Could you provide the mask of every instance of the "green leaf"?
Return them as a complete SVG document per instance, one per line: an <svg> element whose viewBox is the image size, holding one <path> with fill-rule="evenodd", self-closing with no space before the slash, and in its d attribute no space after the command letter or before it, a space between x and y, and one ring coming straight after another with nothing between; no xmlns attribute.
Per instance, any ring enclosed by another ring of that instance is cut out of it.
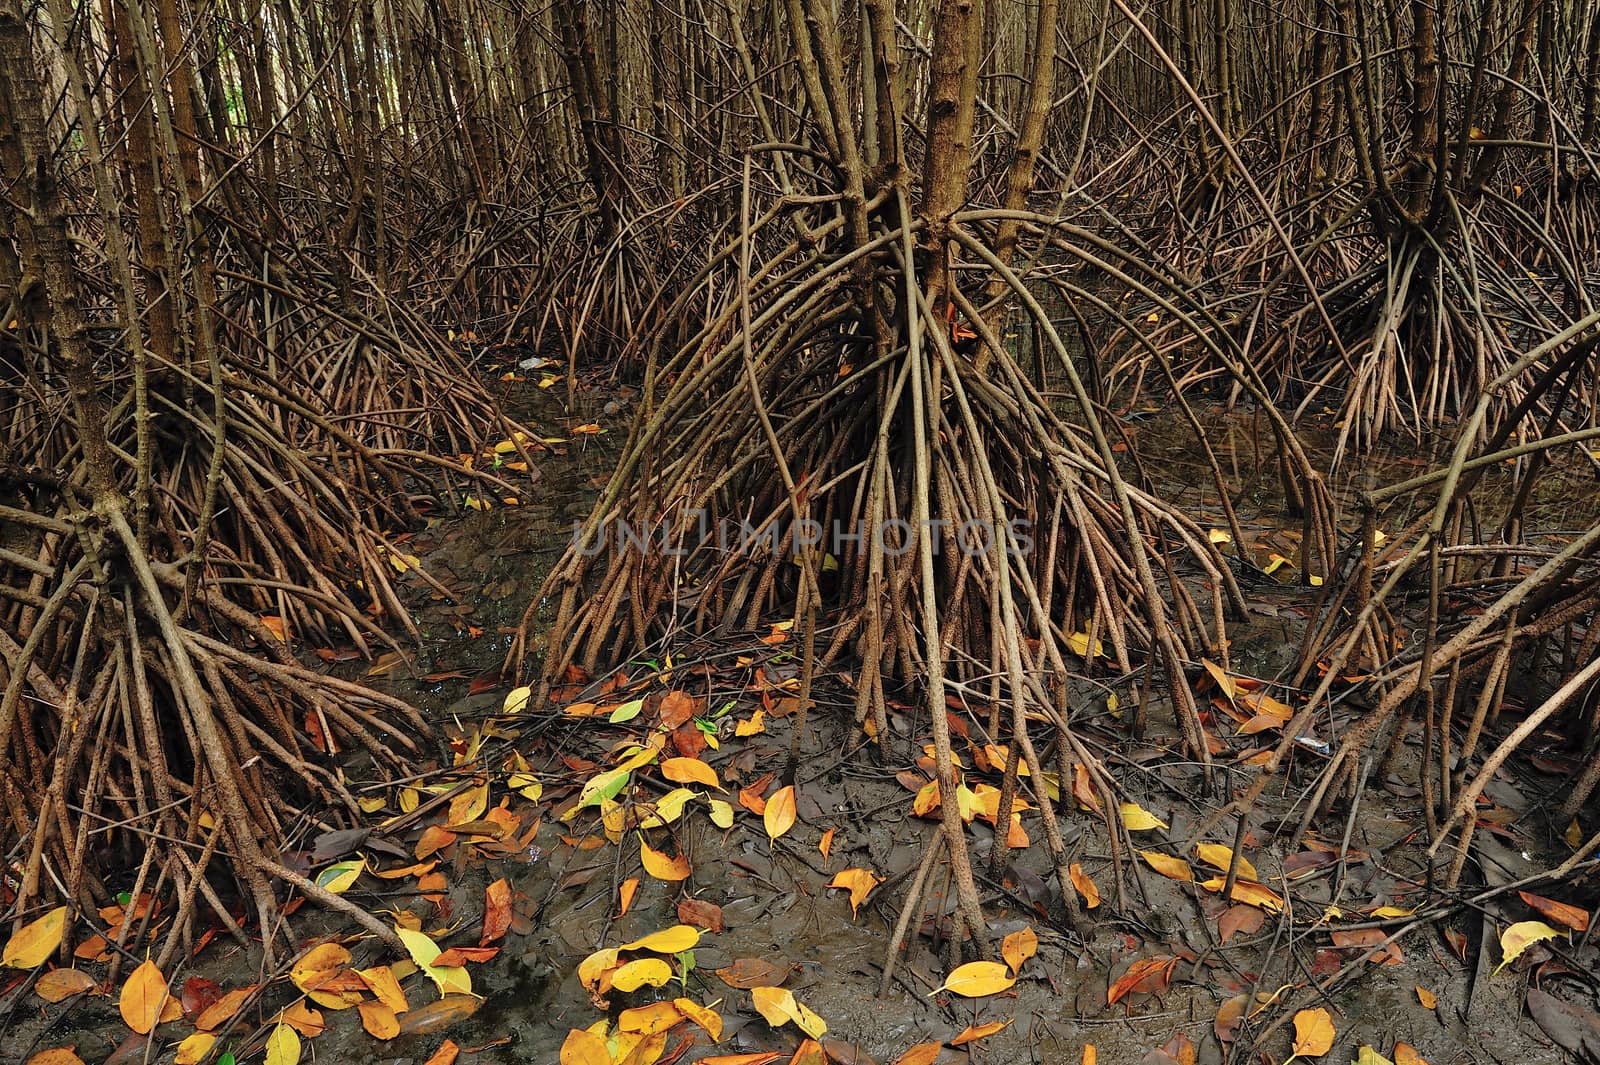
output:
<svg viewBox="0 0 1600 1065"><path fill-rule="evenodd" d="M608 721L613 724L627 722L637 717L642 710L644 700L640 698L619 705L609 716Z"/></svg>

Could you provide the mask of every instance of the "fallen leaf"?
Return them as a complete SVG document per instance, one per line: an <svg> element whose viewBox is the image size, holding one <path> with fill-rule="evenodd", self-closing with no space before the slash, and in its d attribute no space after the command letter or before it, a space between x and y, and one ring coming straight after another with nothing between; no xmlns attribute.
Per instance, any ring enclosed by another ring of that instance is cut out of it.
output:
<svg viewBox="0 0 1600 1065"><path fill-rule="evenodd" d="M830 854L831 846L835 836L835 829L831 826L823 834L819 842L818 848L825 860L829 860Z"/></svg>
<svg viewBox="0 0 1600 1065"><path fill-rule="evenodd" d="M635 960L627 963L616 969L611 978L612 986L623 992L631 992L647 984L654 987L663 986L672 979L672 970L666 962L657 958Z"/></svg>
<svg viewBox="0 0 1600 1065"><path fill-rule="evenodd" d="M666 1031L684 1020L684 1016L673 1002L661 1001L642 1006L623 1010L617 1019L618 1031L648 1034Z"/></svg>
<svg viewBox="0 0 1600 1065"><path fill-rule="evenodd" d="M722 909L716 904L696 898L686 898L678 903L677 912L680 922L700 928L713 933L721 933L724 928Z"/></svg>
<svg viewBox="0 0 1600 1065"><path fill-rule="evenodd" d="M1116 980L1107 989L1107 1006L1113 1005L1134 992L1165 991L1178 958L1164 955L1136 961Z"/></svg>
<svg viewBox="0 0 1600 1065"><path fill-rule="evenodd" d="M951 1046L960 1046L981 1039L999 1032L1013 1023L1013 1018L1002 1021L993 1021L969 1026L956 1036L949 1040Z"/></svg>
<svg viewBox="0 0 1600 1065"><path fill-rule="evenodd" d="M478 1010L482 1000L475 996L464 994L449 994L442 998L413 1009L400 1016L400 1031L402 1035L420 1035L431 1034L470 1018Z"/></svg>
<svg viewBox="0 0 1600 1065"><path fill-rule="evenodd" d="M1415 989L1419 1002L1426 1008L1432 1010L1437 1008L1437 996L1431 991L1418 985Z"/></svg>
<svg viewBox="0 0 1600 1065"><path fill-rule="evenodd" d="M1209 843L1200 843L1196 849L1197 855L1202 862L1226 873L1234 856L1232 849L1219 844ZM1238 877L1258 882L1260 877L1252 864L1241 855L1237 860Z"/></svg>
<svg viewBox="0 0 1600 1065"><path fill-rule="evenodd" d="M746 957L737 959L729 966L714 970L720 979L729 986L740 989L753 989L758 986L774 986L786 977L787 971L763 959Z"/></svg>
<svg viewBox="0 0 1600 1065"><path fill-rule="evenodd" d="M980 997L994 994L1007 990L1015 984L1015 977L1004 964L988 961L975 961L960 966L951 972L944 983L930 995L946 990L964 997Z"/></svg>
<svg viewBox="0 0 1600 1065"><path fill-rule="evenodd" d="M452 1040L446 1039L430 1058L426 1061L425 1065L453 1065L459 1054L461 1048Z"/></svg>
<svg viewBox="0 0 1600 1065"><path fill-rule="evenodd" d="M1124 802L1119 805L1119 811L1124 827L1131 831L1145 831L1169 827L1167 822L1161 820L1153 814L1136 803Z"/></svg>
<svg viewBox="0 0 1600 1065"><path fill-rule="evenodd" d="M0 954L0 966L22 969L34 968L46 961L59 947L64 937L68 907L59 906L19 929L13 934Z"/></svg>
<svg viewBox="0 0 1600 1065"><path fill-rule="evenodd" d="M369 969L356 970L357 975L367 986L379 1002L385 1004L395 1014L403 1014L409 1010L409 1004L391 967L385 965Z"/></svg>
<svg viewBox="0 0 1600 1065"><path fill-rule="evenodd" d="M485 945L504 936L511 926L512 912L511 906L512 896L508 881L503 877L488 885L485 891L485 913L483 927L480 937L480 945Z"/></svg>
<svg viewBox="0 0 1600 1065"><path fill-rule="evenodd" d="M1138 854L1157 872L1171 879L1182 881L1193 881L1194 877L1192 869L1188 862L1182 859L1157 852L1141 850Z"/></svg>
<svg viewBox="0 0 1600 1065"><path fill-rule="evenodd" d="M618 917L625 916L631 907L640 883L639 878L631 877L624 880L619 886L619 902Z"/></svg>
<svg viewBox="0 0 1600 1065"><path fill-rule="evenodd" d="M673 1003L680 1013L707 1032L714 1043L720 1040L723 1027L722 1017L713 1009L698 1004L688 998L676 998Z"/></svg>
<svg viewBox="0 0 1600 1065"><path fill-rule="evenodd" d="M1589 1010L1581 1008L1556 997L1538 988L1528 990L1526 1002L1529 1013L1544 1032L1565 1050L1583 1060L1600 1060L1600 1016Z"/></svg>
<svg viewBox="0 0 1600 1065"><path fill-rule="evenodd" d="M721 782L715 770L705 762L697 758L678 757L663 760L659 767L664 777L670 781L683 784L692 783L701 783L712 787L721 788Z"/></svg>
<svg viewBox="0 0 1600 1065"><path fill-rule="evenodd" d="M161 1015L167 1000L167 981L154 961L147 959L130 974L122 989L119 1001L119 1010L124 1021L131 1030L140 1035L147 1035L153 1030Z"/></svg>
<svg viewBox="0 0 1600 1065"><path fill-rule="evenodd" d="M1224 912L1218 923L1221 943L1225 945L1235 934L1241 933L1249 935L1259 931L1265 920L1265 914L1262 909L1248 905L1235 905Z"/></svg>
<svg viewBox="0 0 1600 1065"><path fill-rule="evenodd" d="M442 997L449 992L471 995L471 981L469 973L464 967L438 966L433 964L442 952L432 939L420 931L405 928L397 925L395 929L416 965L434 981Z"/></svg>
<svg viewBox="0 0 1600 1065"><path fill-rule="evenodd" d="M792 785L781 788L766 800L766 804L762 814L765 828L770 839L775 841L789 831L795 823L797 814L794 790Z"/></svg>
<svg viewBox="0 0 1600 1065"><path fill-rule="evenodd" d="M669 857L664 853L653 848L640 836L640 858L645 871L651 876L661 881L672 882L684 880L691 874L692 870L686 858L681 853L675 857Z"/></svg>
<svg viewBox="0 0 1600 1065"><path fill-rule="evenodd" d="M792 1019L800 1029L813 1039L819 1039L826 1031L826 1025L818 1016L797 1001L789 990L778 987L755 987L751 989L752 1002L758 1012L772 1027L780 1027Z"/></svg>
<svg viewBox="0 0 1600 1065"><path fill-rule="evenodd" d="M697 1065L769 1065L783 1056L780 1052L756 1052L752 1053L714 1056L700 1059Z"/></svg>
<svg viewBox="0 0 1600 1065"><path fill-rule="evenodd" d="M1231 896L1231 901L1258 907L1269 912L1279 912L1284 904L1283 898L1271 889L1259 883L1241 878L1236 880ZM1204 889L1220 893L1227 884L1224 877L1215 877L1199 884Z"/></svg>
<svg viewBox="0 0 1600 1065"><path fill-rule="evenodd" d="M1384 1057L1369 1045L1361 1045L1358 1049L1354 1065L1395 1065L1390 1060Z"/></svg>
<svg viewBox="0 0 1600 1065"><path fill-rule="evenodd" d="M1101 896L1095 883L1083 870L1079 863L1072 863L1069 867L1069 877L1076 891L1083 896L1086 909L1093 909L1101 904Z"/></svg>
<svg viewBox="0 0 1600 1065"><path fill-rule="evenodd" d="M204 1031L210 1031L219 1027L234 1016L248 999L257 989L257 985L249 985L242 988L231 990L200 1012L194 1022L197 1029Z"/></svg>
<svg viewBox="0 0 1600 1065"><path fill-rule="evenodd" d="M84 1065L82 1059L76 1054L73 1045L68 1047L52 1048L38 1052L27 1059L26 1065Z"/></svg>
<svg viewBox="0 0 1600 1065"><path fill-rule="evenodd" d="M1327 1010L1321 1007L1314 1009L1302 1010L1294 1015L1295 1039L1290 1060L1303 1057L1319 1057L1327 1053L1332 1047L1336 1037L1336 1033L1331 1016Z"/></svg>
<svg viewBox="0 0 1600 1065"><path fill-rule="evenodd" d="M1397 1043L1394 1052L1394 1065L1429 1065L1412 1046L1405 1043Z"/></svg>
<svg viewBox="0 0 1600 1065"><path fill-rule="evenodd" d="M1036 933L1029 926L1004 936L1001 950L1002 956L1014 974L1020 973L1023 963L1037 953L1038 941Z"/></svg>
<svg viewBox="0 0 1600 1065"><path fill-rule="evenodd" d="M911 1046L895 1060L894 1065L931 1065L938 1057L943 1047L941 1042L925 1042Z"/></svg>
<svg viewBox="0 0 1600 1065"><path fill-rule="evenodd" d="M91 975L75 968L62 968L52 970L40 976L33 986L34 993L46 1001L52 1003L59 1002L71 995L94 991L98 985Z"/></svg>
<svg viewBox="0 0 1600 1065"><path fill-rule="evenodd" d="M1094 1044L1086 1044L1083 1048L1081 1056L1080 1065L1097 1065L1097 1051Z"/></svg>
<svg viewBox="0 0 1600 1065"><path fill-rule="evenodd" d="M570 1030L559 1051L559 1065L612 1065L612 1058L604 1039L592 1032L582 1029Z"/></svg>
<svg viewBox="0 0 1600 1065"><path fill-rule="evenodd" d="M686 924L680 924L651 934L634 941L620 945L619 950L648 950L664 954L677 954L693 948L701 938L699 930Z"/></svg>
<svg viewBox="0 0 1600 1065"><path fill-rule="evenodd" d="M357 1007L363 1027L368 1033L380 1040L389 1040L399 1034L399 1024L396 1014L389 1006L379 1001L362 1001Z"/></svg>
<svg viewBox="0 0 1600 1065"><path fill-rule="evenodd" d="M825 885L829 889L848 889L853 919L857 918L859 904L883 881L870 870L861 868L851 868L839 872Z"/></svg>
<svg viewBox="0 0 1600 1065"><path fill-rule="evenodd" d="M197 1031L184 1038L177 1047L174 1065L197 1065L208 1054L217 1037L210 1033Z"/></svg>
<svg viewBox="0 0 1600 1065"><path fill-rule="evenodd" d="M265 1065L296 1065L300 1058L301 1046L299 1034L287 1024L277 1024L266 1039Z"/></svg>
<svg viewBox="0 0 1600 1065"><path fill-rule="evenodd" d="M1491 975L1495 975L1518 957L1533 943L1544 940L1559 938L1563 933L1542 921L1526 921L1513 924L1500 933L1500 942L1502 953L1502 961Z"/></svg>
<svg viewBox="0 0 1600 1065"><path fill-rule="evenodd" d="M1588 930L1590 919L1589 913L1582 909L1541 896L1524 891L1518 891L1519 895L1527 904L1549 920L1577 932L1584 932Z"/></svg>

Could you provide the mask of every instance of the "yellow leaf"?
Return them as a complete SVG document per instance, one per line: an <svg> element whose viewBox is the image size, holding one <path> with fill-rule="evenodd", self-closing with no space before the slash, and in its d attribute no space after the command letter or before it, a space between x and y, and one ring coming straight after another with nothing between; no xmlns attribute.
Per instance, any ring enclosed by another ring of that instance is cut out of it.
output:
<svg viewBox="0 0 1600 1065"><path fill-rule="evenodd" d="M1418 985L1415 989L1420 1003L1426 1008L1432 1010L1437 1008L1437 996L1429 990Z"/></svg>
<svg viewBox="0 0 1600 1065"><path fill-rule="evenodd" d="M691 949L698 943L700 936L699 930L689 925L680 924L645 936L640 939L620 946L619 950L648 950L664 954L675 954Z"/></svg>
<svg viewBox="0 0 1600 1065"><path fill-rule="evenodd" d="M720 1016L714 1009L698 1004L687 998L676 998L673 1003L680 1013L706 1031L711 1037L714 1043L719 1041L723 1028L723 1022Z"/></svg>
<svg viewBox="0 0 1600 1065"><path fill-rule="evenodd" d="M1167 828L1168 824L1136 803L1125 802L1120 804L1119 811L1124 826L1130 831L1145 831L1160 828Z"/></svg>
<svg viewBox="0 0 1600 1065"><path fill-rule="evenodd" d="M300 1038L293 1028L285 1024L278 1024L268 1037L266 1044L265 1065L297 1065L301 1052Z"/></svg>
<svg viewBox="0 0 1600 1065"><path fill-rule="evenodd" d="M1395 1065L1391 1061L1380 1054L1373 1048L1367 1045L1361 1045L1358 1050L1354 1065Z"/></svg>
<svg viewBox="0 0 1600 1065"><path fill-rule="evenodd" d="M366 867L363 858L354 858L328 866L317 874L315 881L318 885L335 894L341 894L354 884Z"/></svg>
<svg viewBox="0 0 1600 1065"><path fill-rule="evenodd" d="M398 1020L393 1010L387 1005L379 1001L362 1001L357 1006L364 1030L376 1038L382 1040L388 1040L399 1034L400 1030Z"/></svg>
<svg viewBox="0 0 1600 1065"><path fill-rule="evenodd" d="M669 882L681 881L689 876L692 871L687 859L681 854L675 857L669 857L664 853L653 848L641 836L640 843L640 858L646 872L654 878Z"/></svg>
<svg viewBox="0 0 1600 1065"><path fill-rule="evenodd" d="M1494 975L1517 958L1533 943L1543 940L1559 938L1562 934L1559 930L1541 921L1516 922L1501 933L1500 942L1502 953L1502 962L1491 975Z"/></svg>
<svg viewBox="0 0 1600 1065"><path fill-rule="evenodd" d="M1240 878L1236 880L1231 897L1233 901L1239 902L1271 912L1279 912L1283 907L1283 898L1271 889L1257 882ZM1224 877L1214 877L1199 885L1204 889L1220 893L1227 884Z"/></svg>
<svg viewBox="0 0 1600 1065"><path fill-rule="evenodd" d="M752 1001L757 1012L773 1027L782 1027L792 1019L791 1011L795 1003L792 993L786 989L777 987L759 986L751 989Z"/></svg>
<svg viewBox="0 0 1600 1065"><path fill-rule="evenodd" d="M10 938L0 956L0 966L23 969L31 969L43 963L58 949L64 936L68 907L61 905L21 928Z"/></svg>
<svg viewBox="0 0 1600 1065"><path fill-rule="evenodd" d="M1019 973L1024 962L1036 954L1038 943L1037 937L1031 927L1025 927L1004 937L1001 950L1002 956L1013 973Z"/></svg>
<svg viewBox="0 0 1600 1065"><path fill-rule="evenodd" d="M988 961L977 961L961 965L951 972L943 985L931 993L946 990L964 997L978 997L995 994L1008 989L1014 985L1015 977L1004 964Z"/></svg>
<svg viewBox="0 0 1600 1065"><path fill-rule="evenodd" d="M792 785L781 788L768 799L763 814L764 825L769 838L774 841L789 831L795 823L797 815L794 789Z"/></svg>
<svg viewBox="0 0 1600 1065"><path fill-rule="evenodd" d="M650 958L631 961L621 966L612 975L612 986L623 992L631 992L647 984L654 987L663 986L672 979L672 970L666 962L658 958Z"/></svg>
<svg viewBox="0 0 1600 1065"><path fill-rule="evenodd" d="M317 945L304 953L293 963L289 974L291 982L301 991L307 991L318 982L318 978L344 966L352 959L349 951L338 943L328 942Z"/></svg>
<svg viewBox="0 0 1600 1065"><path fill-rule="evenodd" d="M734 820L733 806L728 801L717 799L710 799L708 802L710 818L714 824L723 829L731 828Z"/></svg>
<svg viewBox="0 0 1600 1065"><path fill-rule="evenodd" d="M618 1032L642 1033L646 1035L664 1031L684 1021L684 1016L674 1003L661 1001L642 1006L624 1010L618 1017Z"/></svg>
<svg viewBox="0 0 1600 1065"><path fill-rule="evenodd" d="M611 1051L606 1050L605 1039L591 1031L574 1028L566 1034L566 1041L562 1045L562 1065L611 1065Z"/></svg>
<svg viewBox="0 0 1600 1065"><path fill-rule="evenodd" d="M597 991L599 981L604 973L616 967L618 963L618 948L612 947L599 950L592 953L579 964L578 973L582 986L591 991Z"/></svg>
<svg viewBox="0 0 1600 1065"><path fill-rule="evenodd" d="M146 959L128 978L123 987L119 1001L119 1010L125 1023L137 1034L146 1035L152 1031L160 1018L167 999L167 982L154 961Z"/></svg>
<svg viewBox="0 0 1600 1065"><path fill-rule="evenodd" d="M207 1053L216 1039L215 1035L205 1032L193 1032L178 1044L174 1065L196 1065Z"/></svg>
<svg viewBox="0 0 1600 1065"><path fill-rule="evenodd" d="M1214 545L1220 545L1231 544L1233 541L1231 534L1221 529L1212 528L1208 532L1208 541Z"/></svg>
<svg viewBox="0 0 1600 1065"><path fill-rule="evenodd" d="M1331 1016L1327 1010L1321 1007L1314 1009L1302 1010L1295 1014L1294 1023L1296 1035L1291 1058L1323 1056L1332 1048L1336 1035Z"/></svg>
<svg viewBox="0 0 1600 1065"><path fill-rule="evenodd" d="M452 966L436 966L432 963L442 952L435 942L424 933L397 925L395 929L416 964L436 985L442 997L448 993L472 994L470 976L464 967Z"/></svg>
<svg viewBox="0 0 1600 1065"><path fill-rule="evenodd" d="M1071 633L1066 636L1066 644L1074 654L1086 658L1091 656L1089 633L1080 631ZM1093 642L1092 656L1104 656L1104 642L1096 638Z"/></svg>
<svg viewBox="0 0 1600 1065"><path fill-rule="evenodd" d="M532 694L532 686L519 686L508 693L503 703L502 713L515 715L522 712L527 706Z"/></svg>
<svg viewBox="0 0 1600 1065"><path fill-rule="evenodd" d="M765 728L764 718L765 714L763 709L757 708L748 720L738 720L735 726L735 737L746 737L764 732Z"/></svg>
<svg viewBox="0 0 1600 1065"><path fill-rule="evenodd" d="M1171 879L1182 881L1194 881L1193 870L1188 863L1182 859L1157 852L1140 850L1139 854L1158 873Z"/></svg>
<svg viewBox="0 0 1600 1065"><path fill-rule="evenodd" d="M720 781L714 769L700 759L680 757L663 760L659 767L665 779L678 783L702 783L712 787L720 788Z"/></svg>
<svg viewBox="0 0 1600 1065"><path fill-rule="evenodd" d="M870 870L861 868L852 868L838 872L825 886L830 889L843 889L849 891L853 919L857 916L859 905L882 880Z"/></svg>

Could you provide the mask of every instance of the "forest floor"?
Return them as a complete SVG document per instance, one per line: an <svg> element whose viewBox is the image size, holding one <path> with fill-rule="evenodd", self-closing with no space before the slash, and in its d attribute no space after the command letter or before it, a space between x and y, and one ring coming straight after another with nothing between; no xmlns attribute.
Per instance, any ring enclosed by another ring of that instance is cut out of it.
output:
<svg viewBox="0 0 1600 1065"><path fill-rule="evenodd" d="M624 432L627 397L596 386L569 415L530 381L509 383L508 406L551 437L534 503L441 519L406 546L457 598L415 591L427 643L417 661L341 662L331 668L418 701L453 739L454 755L408 789L384 790L375 823L422 805L423 814L358 842L366 866L345 897L375 911L408 908L442 947L483 942L494 955L468 965L476 998L440 997L421 972L405 980L400 1034L378 1042L355 1009L320 1008L309 1045L327 1061L436 1062L446 1040L470 1063L569 1061L591 1065L570 1033L597 1025L618 1061L807 1061L801 1028L826 1023L820 1046L836 1062L1081 1062L1089 1045L1104 1063L1283 1062L1292 1055L1294 1008L1325 1009L1336 1033L1326 1061L1354 1061L1366 1046L1392 1061L1554 1063L1567 1059L1522 1008L1532 980L1592 1009L1596 947L1585 936L1536 944L1499 972L1503 928L1548 914L1511 891L1479 903L1470 897L1554 866L1569 852L1545 812L1570 762L1553 741L1508 764L1486 796L1466 887L1449 899L1429 889L1416 754L1401 754L1390 777L1292 851L1285 849L1322 753L1359 709L1346 703L1305 738L1282 788L1265 799L1241 844L1263 893L1221 900L1215 857L1233 838L1195 839L1197 827L1257 772L1250 761L1277 737L1241 729L1255 677L1269 681L1292 660L1317 590L1275 579L1274 555L1293 556L1292 532L1273 523L1269 469L1246 416L1222 416L1216 447L1241 484L1241 520L1262 538L1244 549L1255 564L1250 622L1234 631L1229 675L1244 683L1232 698L1197 668L1218 773L1210 793L1162 707L1152 704L1143 736L1131 736L1132 680L1104 670L1072 692L1074 728L1107 762L1129 801L1164 824L1134 832L1135 846L1156 858L1110 854L1100 815L1067 795L1062 823L1093 929L1086 940L1064 926L1035 808L1021 814L1020 829L1033 842L979 886L994 935L1037 946L993 993L967 997L946 990L951 902L947 877L938 866L887 995L878 991L898 908L938 816L928 802L927 711L910 692L892 704L893 740L874 751L851 720L854 694L847 671L820 679L788 816L781 776L791 746L798 658L786 629L676 645L671 660L634 661L612 676L576 682L549 706L519 706L493 679L518 619L609 469L610 432ZM174 1019L149 1042L126 1039L113 996L79 999L69 1016L12 1001L4 1059L72 1041L84 1060L169 1062L190 1025ZM246 955L219 940L170 979L175 990L195 976L222 989L265 983L228 1038L242 1060L299 992L287 981L237 971ZM1001 773L983 728L986 706L951 704L957 754L978 811L969 828L975 867L986 875L995 831L981 813ZM645 807L601 813L596 779L654 734L666 747L633 771L664 825L624 826ZM1144 455L1178 485L1206 484L1181 443L1164 444L1159 419L1130 419ZM1344 491L1427 460L1415 446L1361 467ZM752 987L786 988L796 1021L775 1026L754 1005ZM309 871L354 851L308 834L301 864ZM687 953L673 940L597 955L681 924L698 929ZM1593 884L1533 887L1586 910L1595 903ZM617 965L665 961L629 993ZM351 943L352 967L377 965L384 949L370 940ZM296 932L340 929L302 910ZM1206 491L1191 486L1186 504L1206 521ZM1336 991L1307 998L1308 987L1343 973ZM485 921L509 926L503 939L479 934Z"/></svg>

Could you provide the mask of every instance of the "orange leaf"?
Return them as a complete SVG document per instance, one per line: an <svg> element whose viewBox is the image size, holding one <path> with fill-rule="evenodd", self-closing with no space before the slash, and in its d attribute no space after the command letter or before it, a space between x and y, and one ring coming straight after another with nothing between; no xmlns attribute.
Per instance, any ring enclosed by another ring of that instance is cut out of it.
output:
<svg viewBox="0 0 1600 1065"><path fill-rule="evenodd" d="M775 840L789 831L795 823L797 815L794 789L792 785L781 788L768 799L763 814L764 825L770 840Z"/></svg>
<svg viewBox="0 0 1600 1065"><path fill-rule="evenodd" d="M389 1007L397 1015L409 1011L409 1004L391 967L386 965L368 969L356 971L358 976L379 1001Z"/></svg>
<svg viewBox="0 0 1600 1065"><path fill-rule="evenodd" d="M680 881L687 878L692 871L687 859L681 854L675 857L669 857L664 853L653 848L640 837L640 857L645 871L654 878L670 882Z"/></svg>
<svg viewBox="0 0 1600 1065"><path fill-rule="evenodd" d="M399 1022L393 1010L380 1001L363 1001L357 1006L364 1030L379 1040L389 1040L399 1034Z"/></svg>
<svg viewBox="0 0 1600 1065"><path fill-rule="evenodd" d="M26 1065L84 1065L83 1061L75 1052L74 1046L42 1050L28 1059Z"/></svg>
<svg viewBox="0 0 1600 1065"><path fill-rule="evenodd" d="M639 878L631 877L624 880L619 886L619 904L618 917L624 916L629 911L639 886Z"/></svg>
<svg viewBox="0 0 1600 1065"><path fill-rule="evenodd" d="M1518 891L1519 896L1531 907L1551 921L1578 932L1586 932L1590 922L1590 914L1585 910L1541 896L1524 891Z"/></svg>
<svg viewBox="0 0 1600 1065"><path fill-rule="evenodd" d="M661 1001L644 1006L624 1010L618 1017L618 1030L624 1032L635 1032L643 1034L653 1034L667 1030L684 1020L684 1016L673 1002Z"/></svg>
<svg viewBox="0 0 1600 1065"><path fill-rule="evenodd" d="M438 1049L427 1061L424 1065L453 1065L459 1054L461 1048L452 1040L446 1039Z"/></svg>
<svg viewBox="0 0 1600 1065"><path fill-rule="evenodd" d="M1437 1008L1437 997L1432 991L1418 985L1415 989L1419 1002L1426 1008L1432 1010Z"/></svg>
<svg viewBox="0 0 1600 1065"><path fill-rule="evenodd" d="M932 1065L939 1055L942 1049L942 1044L938 1042L925 1042L910 1047L895 1061L894 1065Z"/></svg>
<svg viewBox="0 0 1600 1065"><path fill-rule="evenodd" d="M754 1053L715 1056L700 1059L697 1065L767 1065L778 1060L782 1055L778 1052L758 1052Z"/></svg>
<svg viewBox="0 0 1600 1065"><path fill-rule="evenodd" d="M852 868L837 873L826 886L829 889L844 889L849 891L853 919L857 916L859 904L882 882L872 871L860 868Z"/></svg>
<svg viewBox="0 0 1600 1065"><path fill-rule="evenodd" d="M949 1041L952 1046L960 1046L997 1033L1013 1023L1012 1018L1002 1021L993 1021L978 1025L969 1026Z"/></svg>
<svg viewBox="0 0 1600 1065"><path fill-rule="evenodd" d="M1149 992L1165 990L1178 959L1171 956L1158 956L1153 958L1139 960L1132 964L1108 989L1107 999L1108 1005L1113 1005L1134 992Z"/></svg>
<svg viewBox="0 0 1600 1065"><path fill-rule="evenodd" d="M506 879L501 878L488 885L485 892L485 914L483 928L480 938L480 945L485 945L504 936L510 927L512 919L510 887Z"/></svg>
<svg viewBox="0 0 1600 1065"><path fill-rule="evenodd" d="M167 982L160 970L152 960L146 959L128 978L123 987L119 1001L119 1010L125 1023L137 1034L147 1035L153 1030L161 1015L167 999Z"/></svg>
<svg viewBox="0 0 1600 1065"><path fill-rule="evenodd" d="M1081 806L1092 812L1100 813L1101 806L1097 795L1092 785L1088 768L1082 764L1074 764L1073 771L1073 782L1072 791L1074 800Z"/></svg>
<svg viewBox="0 0 1600 1065"><path fill-rule="evenodd" d="M835 829L830 826L824 833L819 843L819 850L825 860L829 859L831 847L835 834Z"/></svg>
<svg viewBox="0 0 1600 1065"><path fill-rule="evenodd" d="M714 769L703 761L697 758L677 757L664 760L660 764L661 773L667 780L677 783L701 783L720 789L721 783Z"/></svg>
<svg viewBox="0 0 1600 1065"><path fill-rule="evenodd" d="M1084 899L1086 908L1091 909L1096 908L1101 902L1101 897L1094 882L1082 869L1080 863L1072 863L1069 867L1069 876L1074 887Z"/></svg>
<svg viewBox="0 0 1600 1065"><path fill-rule="evenodd" d="M1336 1033L1330 1013L1324 1008L1301 1010L1293 1016L1296 1035L1292 1050L1294 1057L1318 1057L1327 1053L1332 1047L1336 1037Z"/></svg>
<svg viewBox="0 0 1600 1065"><path fill-rule="evenodd" d="M219 1027L234 1016L251 994L255 992L257 985L248 986L230 991L208 1006L199 1014L195 1021L196 1028L202 1031L210 1031Z"/></svg>

